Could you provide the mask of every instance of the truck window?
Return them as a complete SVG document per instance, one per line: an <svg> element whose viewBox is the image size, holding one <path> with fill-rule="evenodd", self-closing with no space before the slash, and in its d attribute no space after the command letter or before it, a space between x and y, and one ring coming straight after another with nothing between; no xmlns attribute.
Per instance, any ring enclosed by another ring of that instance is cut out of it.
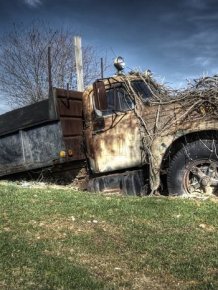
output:
<svg viewBox="0 0 218 290"><path fill-rule="evenodd" d="M132 81L131 84L134 90L137 94L139 96L145 101L149 98L152 97L152 93L143 81Z"/></svg>
<svg viewBox="0 0 218 290"><path fill-rule="evenodd" d="M122 112L131 110L134 108L134 104L129 95L123 87L115 87L117 88L113 88L106 91L106 95L108 107L107 110L103 111L103 115L107 115L111 114L115 112Z"/></svg>

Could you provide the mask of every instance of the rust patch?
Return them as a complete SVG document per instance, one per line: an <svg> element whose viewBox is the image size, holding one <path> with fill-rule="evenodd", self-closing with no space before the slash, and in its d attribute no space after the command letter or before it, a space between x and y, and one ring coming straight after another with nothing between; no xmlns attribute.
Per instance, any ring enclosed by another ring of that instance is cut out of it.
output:
<svg viewBox="0 0 218 290"><path fill-rule="evenodd" d="M82 97L82 93L80 92L68 90L60 89L56 89L55 92L56 95L57 109L60 120L63 136L65 146L65 150L67 153L67 158L71 160L81 160L85 159L83 141L83 116Z"/></svg>

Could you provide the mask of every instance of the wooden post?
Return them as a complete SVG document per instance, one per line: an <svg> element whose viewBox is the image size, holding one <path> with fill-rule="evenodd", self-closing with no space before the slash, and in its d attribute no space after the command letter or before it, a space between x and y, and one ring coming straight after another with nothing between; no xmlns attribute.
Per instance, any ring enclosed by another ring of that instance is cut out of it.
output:
<svg viewBox="0 0 218 290"><path fill-rule="evenodd" d="M77 90L80 91L84 91L84 87L83 70L82 56L82 52L81 37L79 36L75 36L74 38L75 56L76 63L77 81Z"/></svg>

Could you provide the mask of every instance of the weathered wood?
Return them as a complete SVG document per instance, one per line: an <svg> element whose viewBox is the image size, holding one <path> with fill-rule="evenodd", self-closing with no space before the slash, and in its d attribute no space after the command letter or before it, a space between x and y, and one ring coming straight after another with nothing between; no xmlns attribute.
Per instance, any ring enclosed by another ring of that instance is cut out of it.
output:
<svg viewBox="0 0 218 290"><path fill-rule="evenodd" d="M84 91L84 86L83 69L82 52L81 37L77 36L74 37L75 56L76 63L77 79L77 87L78 91Z"/></svg>

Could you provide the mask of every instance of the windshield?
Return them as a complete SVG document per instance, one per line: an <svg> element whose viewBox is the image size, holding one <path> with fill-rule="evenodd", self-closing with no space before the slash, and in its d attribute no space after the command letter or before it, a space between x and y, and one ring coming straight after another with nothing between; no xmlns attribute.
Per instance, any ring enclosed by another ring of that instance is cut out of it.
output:
<svg viewBox="0 0 218 290"><path fill-rule="evenodd" d="M134 90L137 94L139 96L144 100L148 100L148 98L152 97L152 93L149 89L145 83L146 82L140 81L132 81L131 84Z"/></svg>

